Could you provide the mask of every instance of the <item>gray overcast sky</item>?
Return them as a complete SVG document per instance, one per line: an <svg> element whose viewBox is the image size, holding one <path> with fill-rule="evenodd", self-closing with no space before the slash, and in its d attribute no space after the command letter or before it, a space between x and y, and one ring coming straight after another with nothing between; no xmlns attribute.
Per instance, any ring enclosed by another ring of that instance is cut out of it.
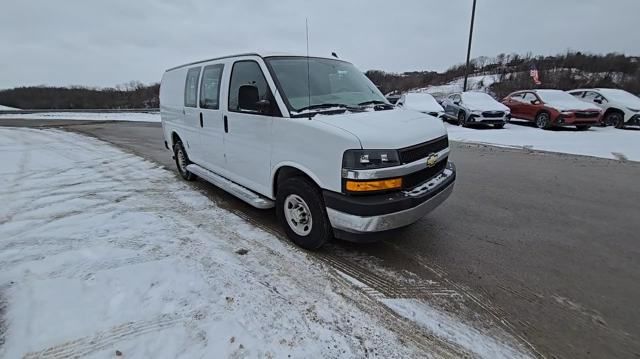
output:
<svg viewBox="0 0 640 359"><path fill-rule="evenodd" d="M362 70L375 69L397 72L416 70L442 70L464 61L472 0L355 1L343 0L243 0L229 1L199 0L106 0L98 1L76 0L21 0L4 2L0 10L0 88L37 84L61 85L112 86L134 80L150 83L159 81L164 69L186 62L258 49L300 53L305 51L305 17L309 17L311 53L327 55L332 51L353 62ZM616 51L639 56L638 20L640 13L640 0L478 0L476 23L472 56L494 56L501 52L512 53L554 54L568 49L599 53Z"/></svg>

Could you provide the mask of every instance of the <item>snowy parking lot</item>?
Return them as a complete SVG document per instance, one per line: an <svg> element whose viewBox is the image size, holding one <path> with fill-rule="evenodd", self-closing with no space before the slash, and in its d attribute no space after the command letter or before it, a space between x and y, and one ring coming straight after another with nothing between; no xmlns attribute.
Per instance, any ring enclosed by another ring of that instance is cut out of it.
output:
<svg viewBox="0 0 640 359"><path fill-rule="evenodd" d="M496 129L488 127L470 128L465 128L448 123L446 125L450 140L459 142L474 143L519 149L555 152L622 160L640 161L640 131L632 129L621 130L610 127L603 128L593 127L587 131L578 131L574 128L561 128L549 130L541 130L522 121L514 120L503 129Z"/></svg>
<svg viewBox="0 0 640 359"><path fill-rule="evenodd" d="M95 139L63 131L0 128L0 155L2 160L0 196L3 204L0 214L0 357L17 358L112 357L116 351L129 358L220 357L389 357L460 356L469 353L483 357L527 357L518 345L488 336L423 303L406 300L371 301L358 290L358 284L311 258L307 254L227 211L177 179L175 175L154 164ZM430 341L416 343L383 314L391 310L429 332Z"/></svg>

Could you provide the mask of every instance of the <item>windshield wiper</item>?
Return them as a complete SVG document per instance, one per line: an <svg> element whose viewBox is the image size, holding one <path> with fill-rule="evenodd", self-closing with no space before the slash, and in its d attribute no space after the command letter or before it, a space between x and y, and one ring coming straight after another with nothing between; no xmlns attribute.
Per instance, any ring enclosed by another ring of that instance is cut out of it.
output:
<svg viewBox="0 0 640 359"><path fill-rule="evenodd" d="M316 104L304 107L296 110L299 113L306 110L322 109L329 108L337 107L347 109L351 109L350 105L335 103L323 103L321 104Z"/></svg>
<svg viewBox="0 0 640 359"><path fill-rule="evenodd" d="M394 105L393 105L381 100L369 100L371 101L367 101L359 103L358 106L376 105L374 107L377 111L379 106L380 109L389 109L394 108Z"/></svg>

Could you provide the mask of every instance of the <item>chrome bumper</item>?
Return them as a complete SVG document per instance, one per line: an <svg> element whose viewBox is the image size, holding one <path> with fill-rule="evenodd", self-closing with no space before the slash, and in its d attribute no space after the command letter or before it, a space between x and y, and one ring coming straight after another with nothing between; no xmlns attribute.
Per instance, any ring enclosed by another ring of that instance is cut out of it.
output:
<svg viewBox="0 0 640 359"><path fill-rule="evenodd" d="M406 193L407 196L418 195L422 195L431 190L439 191L430 198L416 206L405 210L386 214L371 216L360 216L341 212L331 208L326 208L328 217L333 228L342 231L359 234L380 232L407 226L417 221L433 210L446 200L451 194L453 190L455 181L448 183L445 188L438 188L437 184L429 184L435 181L445 182L448 177L444 174L436 178L431 180L418 187L412 191ZM451 172L448 176L455 176L455 172Z"/></svg>

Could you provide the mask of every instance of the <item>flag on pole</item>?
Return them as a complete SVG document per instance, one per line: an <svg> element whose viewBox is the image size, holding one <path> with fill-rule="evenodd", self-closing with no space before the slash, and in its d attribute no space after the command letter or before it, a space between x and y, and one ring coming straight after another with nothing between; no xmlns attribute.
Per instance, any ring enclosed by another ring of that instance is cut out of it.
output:
<svg viewBox="0 0 640 359"><path fill-rule="evenodd" d="M536 85L540 85L541 83L540 79L539 78L539 73L535 65L536 64L531 64L530 69L530 75Z"/></svg>

